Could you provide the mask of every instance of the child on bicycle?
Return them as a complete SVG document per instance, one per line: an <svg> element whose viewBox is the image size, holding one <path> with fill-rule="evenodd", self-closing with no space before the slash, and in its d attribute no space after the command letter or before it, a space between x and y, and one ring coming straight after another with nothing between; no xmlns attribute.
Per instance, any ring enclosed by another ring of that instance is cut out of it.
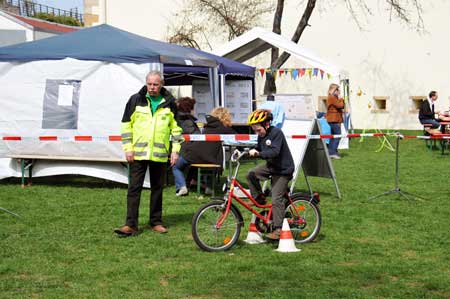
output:
<svg viewBox="0 0 450 299"><path fill-rule="evenodd" d="M295 168L293 159L285 137L282 130L270 125L273 117L269 110L257 109L250 114L248 118L248 123L254 132L258 135L257 142L257 146L249 151L249 155L253 157L259 157L267 161L265 165L261 164L250 170L247 175L247 178L251 194L259 204L266 204L266 199L261 189L260 180L262 179L266 180L271 178L272 207L273 211L273 232L266 235L267 238L274 240L279 240L283 221L285 208L284 195L288 188L288 184L292 177Z"/></svg>

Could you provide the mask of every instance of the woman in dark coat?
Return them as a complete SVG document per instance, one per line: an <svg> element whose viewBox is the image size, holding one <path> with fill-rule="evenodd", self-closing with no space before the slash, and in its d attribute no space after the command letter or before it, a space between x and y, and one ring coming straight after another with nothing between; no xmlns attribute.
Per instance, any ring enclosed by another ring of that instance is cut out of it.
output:
<svg viewBox="0 0 450 299"><path fill-rule="evenodd" d="M188 97L182 97L177 102L178 111L177 118L178 125L182 128L182 134L200 134L200 130L196 122L197 120L192 114L195 104L195 99ZM194 146L194 142L188 142L190 141L181 143L181 148L178 161L172 168L172 170L174 177L176 189L176 196L183 196L188 194L188 189L187 191L183 170L191 164L184 159L188 154L186 153L192 152L191 148Z"/></svg>
<svg viewBox="0 0 450 299"><path fill-rule="evenodd" d="M223 165L223 155L222 142L218 141L217 142L203 141L195 141L183 149L183 142L180 155L177 164L173 167L174 175L176 175L175 181L179 180L179 188L176 196L180 196L188 194L188 190L186 186L186 182L184 176L181 178L180 174L183 174L182 170L183 170L188 166L195 163ZM233 134L237 133L231 128L231 116L227 108L218 107L213 109L209 115L206 115L206 119L207 123L205 124L203 134ZM176 186L178 188L177 183Z"/></svg>
<svg viewBox="0 0 450 299"><path fill-rule="evenodd" d="M186 159L192 163L214 164L223 165L223 155L222 142L218 141L217 142L203 141L195 142L193 146L187 154ZM213 109L209 115L206 115L206 120L207 122L204 127L204 134L237 134L231 127L231 116L227 108L218 107Z"/></svg>

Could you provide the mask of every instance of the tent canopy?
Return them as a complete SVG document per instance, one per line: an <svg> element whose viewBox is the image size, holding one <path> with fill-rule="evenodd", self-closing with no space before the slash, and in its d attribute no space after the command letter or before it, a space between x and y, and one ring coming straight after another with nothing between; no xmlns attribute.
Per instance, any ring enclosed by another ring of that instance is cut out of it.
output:
<svg viewBox="0 0 450 299"><path fill-rule="evenodd" d="M198 50L150 39L104 24L69 33L35 41L0 48L0 61L15 62L22 62L42 60L61 60L67 58L72 58L80 60L103 61L118 63L161 63L168 67L167 71L174 72L183 71L176 67L189 67L188 70L193 73L207 73L209 67L218 67L219 74L229 74L248 77L254 77L254 68L231 60Z"/></svg>
<svg viewBox="0 0 450 299"><path fill-rule="evenodd" d="M309 49L301 46L282 36L259 27L257 27L234 39L222 47L214 51L215 54L241 62L245 61L269 49L274 46L289 53L293 56L307 63L313 67L319 68L334 76L338 76L340 72L339 68L331 64L324 61Z"/></svg>

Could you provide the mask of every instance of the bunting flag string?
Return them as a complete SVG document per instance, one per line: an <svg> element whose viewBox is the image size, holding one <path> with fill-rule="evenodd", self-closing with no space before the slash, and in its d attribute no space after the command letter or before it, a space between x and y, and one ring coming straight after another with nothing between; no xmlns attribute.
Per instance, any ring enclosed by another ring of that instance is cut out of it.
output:
<svg viewBox="0 0 450 299"><path fill-rule="evenodd" d="M256 75L262 77L266 77L273 76L276 80L278 76L280 78L287 77L293 80L301 79L306 74L310 79L313 77L319 77L323 80L325 76L328 80L332 78L332 75L319 68L282 68L278 69L274 68L256 68Z"/></svg>

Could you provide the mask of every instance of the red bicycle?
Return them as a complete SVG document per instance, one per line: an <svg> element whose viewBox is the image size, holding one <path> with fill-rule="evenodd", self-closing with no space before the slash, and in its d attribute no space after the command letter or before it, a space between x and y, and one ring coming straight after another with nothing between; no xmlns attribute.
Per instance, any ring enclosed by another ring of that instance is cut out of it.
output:
<svg viewBox="0 0 450 299"><path fill-rule="evenodd" d="M195 242L202 250L209 251L222 251L230 249L239 239L241 229L244 224L243 216L238 208L233 202L234 200L256 216L255 227L262 233L268 233L273 230L272 215L272 204L259 204L243 186L237 181L237 176L239 172L240 164L239 160L244 156L248 154L248 149L242 152L235 150L231 157L231 161L236 163L236 167L233 175L224 191L225 195L223 199L211 201L198 209L194 215L192 221L192 235ZM296 243L305 243L314 240L320 231L321 223L321 214L318 206L320 199L318 192L312 195L301 193L297 193L291 194L286 192L285 197L286 203L285 218L287 218L293 238ZM245 196L238 197L235 191L240 190ZM247 198L251 202L246 202Z"/></svg>

